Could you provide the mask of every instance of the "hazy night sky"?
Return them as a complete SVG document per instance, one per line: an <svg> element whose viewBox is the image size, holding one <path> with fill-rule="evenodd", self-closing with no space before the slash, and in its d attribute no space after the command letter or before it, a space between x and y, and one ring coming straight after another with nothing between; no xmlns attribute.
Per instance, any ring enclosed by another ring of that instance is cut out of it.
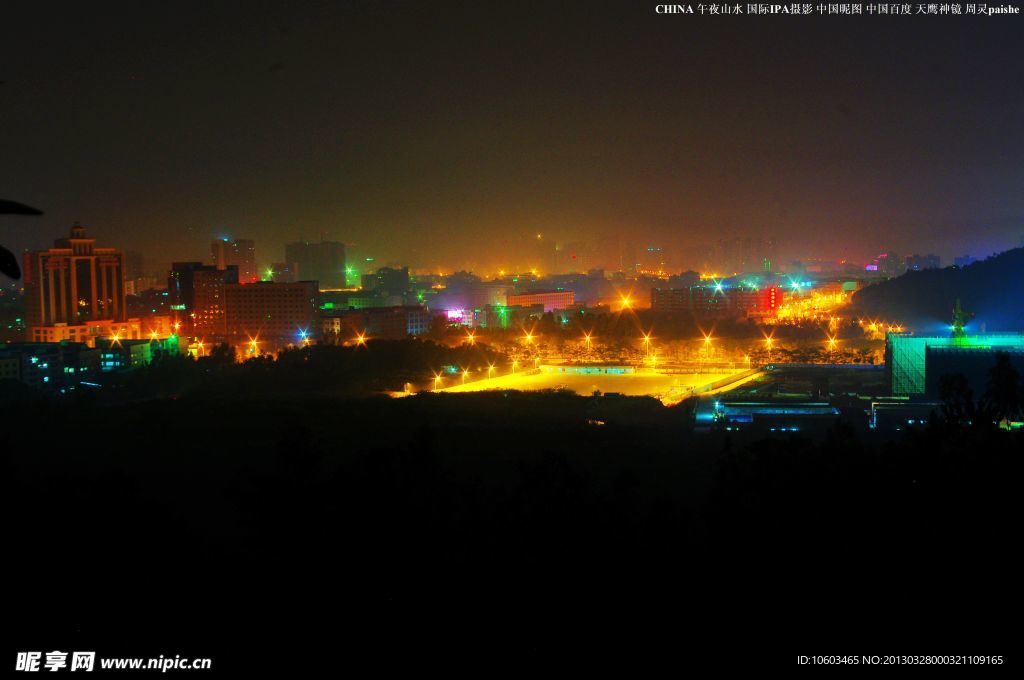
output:
<svg viewBox="0 0 1024 680"><path fill-rule="evenodd" d="M724 235L776 236L787 256L867 257L882 250L982 255L1019 244L1024 231L1024 25L1021 16L800 17L658 16L646 2L419 2L182 3L25 3L4 8L5 32L0 46L0 196L44 208L45 218L2 218L0 240L13 249L45 247L79 218L103 244L144 251L151 269L175 259L208 259L211 236L254 237L260 263L282 260L284 242L328 234L384 261L451 268L510 266L516 242L540 231L553 240L591 240L613 232L675 247L712 241Z"/></svg>

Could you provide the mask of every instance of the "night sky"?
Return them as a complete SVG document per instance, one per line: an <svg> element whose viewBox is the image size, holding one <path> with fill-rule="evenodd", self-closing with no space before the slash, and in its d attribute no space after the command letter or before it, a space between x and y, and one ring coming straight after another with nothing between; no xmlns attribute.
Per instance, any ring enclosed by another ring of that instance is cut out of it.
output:
<svg viewBox="0 0 1024 680"><path fill-rule="evenodd" d="M280 261L287 241L326 237L359 245L359 252L420 267L512 267L517 245L539 232L553 240L600 240L614 233L679 249L730 235L776 237L785 256L869 257L883 250L983 255L1020 244L1024 227L1024 21L1020 16L802 17L658 16L646 2L418 2L185 3L21 3L3 8L4 35L0 44L0 195L45 209L44 218L2 218L0 240L11 249L46 247L77 218L105 244L143 251L151 269L175 259L208 259L211 236L254 237L260 262Z"/></svg>

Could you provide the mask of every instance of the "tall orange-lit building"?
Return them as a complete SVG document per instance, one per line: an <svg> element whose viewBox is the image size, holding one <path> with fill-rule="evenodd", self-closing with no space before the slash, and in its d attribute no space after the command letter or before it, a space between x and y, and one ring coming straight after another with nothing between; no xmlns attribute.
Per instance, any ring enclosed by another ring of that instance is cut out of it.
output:
<svg viewBox="0 0 1024 680"><path fill-rule="evenodd" d="M125 253L114 248L96 247L94 239L88 238L84 227L75 222L68 237L55 240L53 248L28 253L24 255L26 318L31 340L32 327L43 327L63 324L74 326L101 321L121 322L126 320L125 293Z"/></svg>

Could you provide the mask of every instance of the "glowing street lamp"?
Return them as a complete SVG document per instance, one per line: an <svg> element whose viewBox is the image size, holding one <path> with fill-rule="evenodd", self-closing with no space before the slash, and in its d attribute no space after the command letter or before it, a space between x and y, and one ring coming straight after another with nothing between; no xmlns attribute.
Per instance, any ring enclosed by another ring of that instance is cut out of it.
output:
<svg viewBox="0 0 1024 680"><path fill-rule="evenodd" d="M475 336L473 332L467 332L467 342L470 346L475 345Z"/></svg>
<svg viewBox="0 0 1024 680"><path fill-rule="evenodd" d="M532 344L533 340L533 335L529 332L525 332L524 339L524 341L528 344Z"/></svg>
<svg viewBox="0 0 1024 680"><path fill-rule="evenodd" d="M633 302L629 296L621 296L621 310L627 310L632 308Z"/></svg>
<svg viewBox="0 0 1024 680"><path fill-rule="evenodd" d="M463 370L462 375L462 382L464 385L467 375L468 377L469 372L468 368Z"/></svg>
<svg viewBox="0 0 1024 680"><path fill-rule="evenodd" d="M440 385L442 381L442 377L439 373L435 373L434 384L434 390L437 391L440 387Z"/></svg>
<svg viewBox="0 0 1024 680"><path fill-rule="evenodd" d="M489 364L488 367L488 375L489 379L492 376L495 369L495 365L493 364Z"/></svg>
<svg viewBox="0 0 1024 680"><path fill-rule="evenodd" d="M365 333L358 333L355 340L357 346L366 346L366 340Z"/></svg>
<svg viewBox="0 0 1024 680"><path fill-rule="evenodd" d="M650 352L650 342L651 338L649 333L645 333L643 336L643 342L645 349L645 353L649 358Z"/></svg>
<svg viewBox="0 0 1024 680"><path fill-rule="evenodd" d="M512 365L512 372L514 373L519 364L519 360L513 360Z"/></svg>
<svg viewBox="0 0 1024 680"><path fill-rule="evenodd" d="M584 341L588 350L590 350L592 341L591 338L591 334L587 333L585 334L584 335Z"/></svg>

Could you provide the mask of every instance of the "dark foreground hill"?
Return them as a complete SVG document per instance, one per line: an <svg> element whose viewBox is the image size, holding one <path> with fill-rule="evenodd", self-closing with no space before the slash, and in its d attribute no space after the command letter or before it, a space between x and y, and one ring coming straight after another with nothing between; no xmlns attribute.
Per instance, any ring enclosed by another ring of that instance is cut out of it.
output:
<svg viewBox="0 0 1024 680"><path fill-rule="evenodd" d="M853 302L856 315L900 321L919 333L943 333L947 331L955 301L959 298L964 310L976 314L970 330L979 331L983 328L988 331L1016 331L1024 329L1024 248L1016 248L963 268L952 267L908 273L895 279L865 288L855 295Z"/></svg>
<svg viewBox="0 0 1024 680"><path fill-rule="evenodd" d="M1015 544L1021 507L1021 435L989 428L932 427L882 446L861 442L850 427L839 426L821 443L795 436L749 443L691 433L685 404L668 410L652 399L597 400L563 393L424 395L404 399L250 398L239 392L235 398L196 396L122 404L19 403L0 413L0 494L8 522L7 599L10 650L96 650L100 656L212 656L216 668L235 677L327 677L316 669L472 667L483 678L517 665L577 668L619 662L689 668L790 667L798 654L1005 654L1014 629L1004 616L1020 608Z"/></svg>

